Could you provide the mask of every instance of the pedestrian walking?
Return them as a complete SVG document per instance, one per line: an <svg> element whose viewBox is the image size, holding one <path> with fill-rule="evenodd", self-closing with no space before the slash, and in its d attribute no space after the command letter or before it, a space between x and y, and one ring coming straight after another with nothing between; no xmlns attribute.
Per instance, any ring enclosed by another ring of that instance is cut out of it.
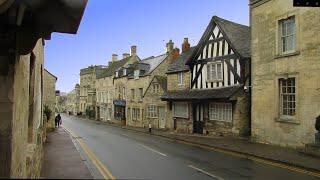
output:
<svg viewBox="0 0 320 180"><path fill-rule="evenodd" d="M151 135L152 130L152 126L150 122L149 123L148 127L149 125L149 132Z"/></svg>
<svg viewBox="0 0 320 180"><path fill-rule="evenodd" d="M62 123L61 117L59 113L55 118L55 127L59 127Z"/></svg>

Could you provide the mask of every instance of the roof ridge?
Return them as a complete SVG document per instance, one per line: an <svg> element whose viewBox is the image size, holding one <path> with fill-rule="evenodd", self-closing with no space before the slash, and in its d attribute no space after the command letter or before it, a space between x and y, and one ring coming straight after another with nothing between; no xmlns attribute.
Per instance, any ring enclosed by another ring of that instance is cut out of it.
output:
<svg viewBox="0 0 320 180"><path fill-rule="evenodd" d="M241 26L247 27L250 28L250 26L242 24L229 20L225 19L215 15L215 16L212 17L213 20L216 21L214 20L222 21L226 21L226 22Z"/></svg>

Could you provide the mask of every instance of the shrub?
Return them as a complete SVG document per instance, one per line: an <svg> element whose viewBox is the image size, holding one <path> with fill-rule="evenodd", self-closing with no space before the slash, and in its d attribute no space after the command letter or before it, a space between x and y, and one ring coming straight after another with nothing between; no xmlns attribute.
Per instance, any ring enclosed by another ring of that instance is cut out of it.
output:
<svg viewBox="0 0 320 180"><path fill-rule="evenodd" d="M44 105L44 107L43 111L46 116L47 120L48 121L49 121L52 115L52 111L49 107L48 105Z"/></svg>

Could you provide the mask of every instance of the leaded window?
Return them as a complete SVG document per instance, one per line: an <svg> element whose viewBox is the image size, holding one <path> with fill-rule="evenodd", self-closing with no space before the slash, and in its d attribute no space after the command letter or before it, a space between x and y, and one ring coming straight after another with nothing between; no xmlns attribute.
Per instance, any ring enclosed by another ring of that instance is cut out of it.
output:
<svg viewBox="0 0 320 180"><path fill-rule="evenodd" d="M210 120L221 121L232 122L232 104L230 103L211 103L209 107L209 118Z"/></svg>
<svg viewBox="0 0 320 180"><path fill-rule="evenodd" d="M189 117L188 112L188 103L180 102L174 102L173 105L173 111L174 117L178 117L187 118Z"/></svg>
<svg viewBox="0 0 320 180"><path fill-rule="evenodd" d="M281 117L284 118L288 117L289 118L296 115L296 85L295 78L289 78L287 79L279 79L280 89L280 109Z"/></svg>
<svg viewBox="0 0 320 180"><path fill-rule="evenodd" d="M156 118L157 116L157 107L154 105L150 105L148 106L148 110L147 114L149 118Z"/></svg>
<svg viewBox="0 0 320 180"><path fill-rule="evenodd" d="M208 81L222 81L223 76L222 63L220 62L216 63L208 64L207 67L207 72L208 78L207 76Z"/></svg>

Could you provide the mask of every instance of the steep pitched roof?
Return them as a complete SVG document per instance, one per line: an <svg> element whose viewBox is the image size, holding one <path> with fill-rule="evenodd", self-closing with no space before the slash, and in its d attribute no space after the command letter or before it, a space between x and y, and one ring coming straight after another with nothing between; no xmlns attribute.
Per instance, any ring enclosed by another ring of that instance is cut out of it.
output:
<svg viewBox="0 0 320 180"><path fill-rule="evenodd" d="M145 95L148 91L150 89L151 85L154 81L155 80L157 80L157 84L158 82L159 84L165 93L166 91L167 93L167 77L163 76L159 76L158 75L154 76L152 80L150 82L145 92L144 97Z"/></svg>
<svg viewBox="0 0 320 180"><path fill-rule="evenodd" d="M231 44L234 48L242 57L246 58L250 58L251 56L251 48L250 44L251 38L251 31L250 27L243 25L230 21L223 19L217 16L214 16L213 19L219 26L221 29L223 33L225 33Z"/></svg>
<svg viewBox="0 0 320 180"><path fill-rule="evenodd" d="M243 58L250 58L251 56L251 43L250 45L251 37L251 31L250 27L243 25L227 20L221 18L217 16L213 16L211 20L204 33L195 49L192 53L186 64L190 63L189 62L194 60L193 57L204 47L201 47L205 44L204 42L208 40L211 33L216 25L218 26L229 45L230 45L237 55L238 55Z"/></svg>
<svg viewBox="0 0 320 180"><path fill-rule="evenodd" d="M114 75L115 71L120 68L124 66L125 64L131 60L136 61L140 61L140 58L136 55L132 55L134 56L130 56L121 60L113 62L105 69L103 73L96 78L101 78L108 77Z"/></svg>
<svg viewBox="0 0 320 180"><path fill-rule="evenodd" d="M196 47L190 47L190 49L188 51L181 53L179 57L169 66L167 73L175 73L189 70L189 68L186 64L186 63L190 57L193 52L195 48Z"/></svg>

